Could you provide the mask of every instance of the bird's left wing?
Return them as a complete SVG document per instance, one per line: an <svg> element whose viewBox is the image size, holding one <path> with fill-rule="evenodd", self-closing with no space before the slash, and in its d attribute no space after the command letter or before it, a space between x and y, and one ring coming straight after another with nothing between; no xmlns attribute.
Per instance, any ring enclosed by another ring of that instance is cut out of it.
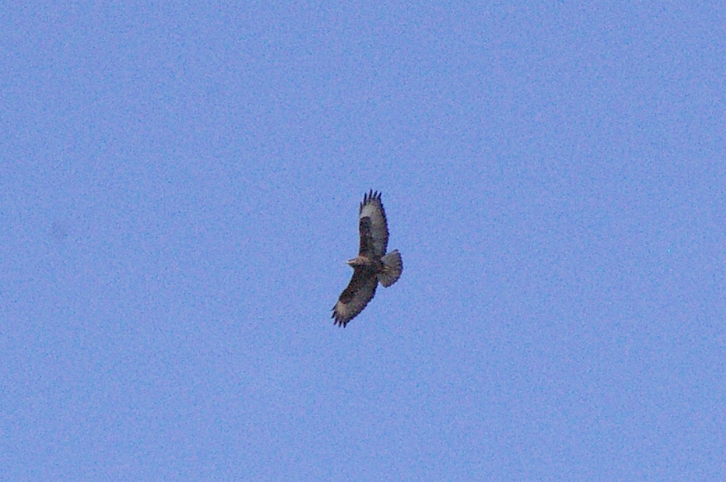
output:
<svg viewBox="0 0 726 482"><path fill-rule="evenodd" d="M360 255L374 255L378 257L384 256L386 252L389 235L386 217L381 198L381 194L371 190L368 194L364 195L364 201L360 204L359 215L360 249Z"/></svg>

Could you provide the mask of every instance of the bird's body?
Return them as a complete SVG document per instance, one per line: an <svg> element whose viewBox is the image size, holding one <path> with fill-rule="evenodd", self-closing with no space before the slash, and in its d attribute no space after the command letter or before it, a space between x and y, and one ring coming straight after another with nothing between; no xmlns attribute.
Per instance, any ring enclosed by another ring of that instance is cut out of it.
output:
<svg viewBox="0 0 726 482"><path fill-rule="evenodd" d="M396 250L386 254L389 233L384 209L381 200L381 193L370 191L364 198L359 210L359 223L360 247L358 256L346 262L354 269L353 277L334 307L332 317L337 325L344 326L362 311L375 294L376 289L379 282L385 287L389 287L399 279L403 268L400 253Z"/></svg>

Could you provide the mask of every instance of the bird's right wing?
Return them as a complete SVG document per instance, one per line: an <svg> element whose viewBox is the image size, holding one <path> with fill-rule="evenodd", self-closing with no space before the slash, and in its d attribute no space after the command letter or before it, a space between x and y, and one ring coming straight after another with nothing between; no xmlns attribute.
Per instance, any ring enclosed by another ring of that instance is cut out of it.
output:
<svg viewBox="0 0 726 482"><path fill-rule="evenodd" d="M350 321L362 311L370 301L374 297L378 282L375 273L365 269L359 268L355 270L352 278L348 285L341 294L338 301L333 308L332 318L335 320L334 324L345 327L349 321Z"/></svg>

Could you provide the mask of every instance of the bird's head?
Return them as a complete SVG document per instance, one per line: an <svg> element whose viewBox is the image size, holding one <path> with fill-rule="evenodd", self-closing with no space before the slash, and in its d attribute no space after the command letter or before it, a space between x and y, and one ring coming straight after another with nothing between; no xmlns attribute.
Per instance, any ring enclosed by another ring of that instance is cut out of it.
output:
<svg viewBox="0 0 726 482"><path fill-rule="evenodd" d="M357 256L357 257L347 261L348 265L354 268L357 266L366 266L371 264L370 260L366 257L361 255Z"/></svg>

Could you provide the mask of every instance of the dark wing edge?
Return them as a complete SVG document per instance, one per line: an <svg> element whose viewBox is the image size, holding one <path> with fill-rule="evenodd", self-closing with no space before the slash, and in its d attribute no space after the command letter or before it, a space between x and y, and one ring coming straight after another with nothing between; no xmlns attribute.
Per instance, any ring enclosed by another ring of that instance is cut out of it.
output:
<svg viewBox="0 0 726 482"><path fill-rule="evenodd" d="M381 193L373 190L366 194L365 193L363 201L360 205L359 211L360 255L374 255L378 257L383 257L386 253L389 235L385 211L381 199Z"/></svg>
<svg viewBox="0 0 726 482"><path fill-rule="evenodd" d="M372 299L374 297L378 282L376 275L372 271L361 269L356 269L351 280L346 288L341 294L338 301L332 309L333 312L331 317L335 320L333 325L339 325L343 327L360 313Z"/></svg>
<svg viewBox="0 0 726 482"><path fill-rule="evenodd" d="M374 243L373 236L371 231L372 225L370 217L363 217L359 219L359 232L360 238L359 251L359 255L369 256L373 253L374 247Z"/></svg>

